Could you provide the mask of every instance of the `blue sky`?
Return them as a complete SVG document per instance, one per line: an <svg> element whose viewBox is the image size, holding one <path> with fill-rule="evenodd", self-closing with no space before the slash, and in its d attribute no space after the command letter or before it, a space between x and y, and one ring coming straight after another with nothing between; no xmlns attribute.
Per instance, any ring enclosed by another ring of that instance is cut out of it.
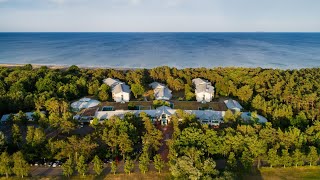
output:
<svg viewBox="0 0 320 180"><path fill-rule="evenodd" d="M4 32L13 31L75 31L134 32L138 31L145 32L177 32L181 31L190 32L194 31L199 32L220 32L229 31L234 32L277 31L283 32L300 31L306 32L310 31L315 32L320 32L320 0L0 0L0 31Z"/></svg>

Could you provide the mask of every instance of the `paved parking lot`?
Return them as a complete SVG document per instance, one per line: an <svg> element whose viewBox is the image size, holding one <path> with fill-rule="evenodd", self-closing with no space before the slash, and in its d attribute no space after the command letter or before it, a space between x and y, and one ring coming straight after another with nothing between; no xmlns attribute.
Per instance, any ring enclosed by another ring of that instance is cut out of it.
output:
<svg viewBox="0 0 320 180"><path fill-rule="evenodd" d="M32 176L58 176L63 175L62 173L62 169L61 167L57 167L53 168L54 167L39 167L41 166L35 167L36 166L32 167L31 166L30 172Z"/></svg>

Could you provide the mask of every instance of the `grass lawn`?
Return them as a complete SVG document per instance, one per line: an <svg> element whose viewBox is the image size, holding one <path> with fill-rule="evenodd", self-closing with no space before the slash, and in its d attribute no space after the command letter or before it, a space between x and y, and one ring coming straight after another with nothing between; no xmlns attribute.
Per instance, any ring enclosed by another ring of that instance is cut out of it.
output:
<svg viewBox="0 0 320 180"><path fill-rule="evenodd" d="M139 173L123 174L124 173L114 175L110 173L106 174L103 174L99 176L89 175L83 176L75 175L68 178L64 176L45 176L29 177L25 177L22 179L31 180L58 180L70 180L68 179L75 180L81 179L86 180L167 180L171 179L170 177L170 173L166 172L164 172L160 174L156 172L147 172L146 174L142 174L138 172ZM4 177L0 177L0 180L21 180L21 178L19 177L9 177L8 179Z"/></svg>
<svg viewBox="0 0 320 180"><path fill-rule="evenodd" d="M300 179L311 180L315 180L320 179L320 166L315 167L317 166L312 167L304 166L306 167L302 167L276 168L261 168L259 172L244 176L243 180L244 179L253 180L257 179L270 180L296 180Z"/></svg>
<svg viewBox="0 0 320 180"><path fill-rule="evenodd" d="M128 180L139 180L143 179L148 180L169 180L170 178L170 173L162 173L160 174L156 172L149 172L145 174L137 173L131 173L130 175L126 174L115 174L117 175L110 174L105 177L105 179L111 180L115 179L121 180L119 179Z"/></svg>

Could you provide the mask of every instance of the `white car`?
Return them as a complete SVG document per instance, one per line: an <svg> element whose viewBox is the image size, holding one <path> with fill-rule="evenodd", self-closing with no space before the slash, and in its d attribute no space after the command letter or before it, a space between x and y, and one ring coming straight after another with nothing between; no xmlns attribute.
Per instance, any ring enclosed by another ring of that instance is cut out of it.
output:
<svg viewBox="0 0 320 180"><path fill-rule="evenodd" d="M52 167L56 168L54 167L57 167L57 163L54 163L53 162Z"/></svg>

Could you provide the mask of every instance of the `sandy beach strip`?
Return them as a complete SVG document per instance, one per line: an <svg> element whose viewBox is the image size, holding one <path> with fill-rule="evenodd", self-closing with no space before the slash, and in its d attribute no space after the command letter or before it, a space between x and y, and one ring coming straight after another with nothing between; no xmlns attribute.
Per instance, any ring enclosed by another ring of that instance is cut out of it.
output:
<svg viewBox="0 0 320 180"><path fill-rule="evenodd" d="M79 68L84 69L107 69L124 70L128 70L141 69L145 69L143 68L137 68L119 67L107 67L89 66L78 66ZM50 69L59 69L64 70L68 69L71 65L61 65L43 64L31 64L34 69L36 69L40 68L44 66L48 67ZM13 68L19 67L23 67L24 66L28 64L14 64L4 63L0 63L0 67Z"/></svg>

